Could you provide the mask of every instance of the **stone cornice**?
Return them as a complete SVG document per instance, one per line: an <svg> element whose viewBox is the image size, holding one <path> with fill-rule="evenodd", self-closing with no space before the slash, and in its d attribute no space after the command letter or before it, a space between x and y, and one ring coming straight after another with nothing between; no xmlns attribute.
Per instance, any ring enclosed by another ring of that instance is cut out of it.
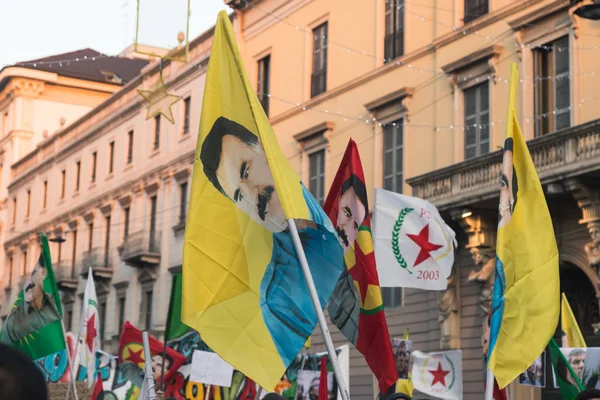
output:
<svg viewBox="0 0 600 400"><path fill-rule="evenodd" d="M304 141L310 139L313 135L321 134L329 130L333 130L335 126L335 123L331 121L325 121L302 131L299 133L294 135L293 138L298 142Z"/></svg>
<svg viewBox="0 0 600 400"><path fill-rule="evenodd" d="M475 64L480 63L486 61L491 58L500 56L502 50L502 46L498 45L493 45L480 50L479 50L451 63L445 65L440 68L447 74L454 74L461 70L469 67Z"/></svg>
<svg viewBox="0 0 600 400"><path fill-rule="evenodd" d="M409 87L404 87L400 89L385 95L377 99L365 104L364 107L371 112L375 112L379 109L389 104L397 101L401 101L407 97L411 97L414 93L414 89Z"/></svg>
<svg viewBox="0 0 600 400"><path fill-rule="evenodd" d="M509 21L508 24L514 31L518 30L522 28L526 28L530 24L536 22L557 12L568 9L570 6L570 0L556 0L544 7L541 7L533 11L513 20Z"/></svg>

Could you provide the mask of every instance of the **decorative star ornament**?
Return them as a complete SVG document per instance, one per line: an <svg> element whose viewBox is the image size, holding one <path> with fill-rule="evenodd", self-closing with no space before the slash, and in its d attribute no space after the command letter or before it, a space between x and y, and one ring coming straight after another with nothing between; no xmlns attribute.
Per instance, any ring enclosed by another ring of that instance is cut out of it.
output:
<svg viewBox="0 0 600 400"><path fill-rule="evenodd" d="M152 90L145 90L139 89L138 91L143 98L148 102L146 120L150 119L158 115L162 115L170 122L174 125L174 119L172 109L171 107L183 97L168 93L161 74L157 83Z"/></svg>

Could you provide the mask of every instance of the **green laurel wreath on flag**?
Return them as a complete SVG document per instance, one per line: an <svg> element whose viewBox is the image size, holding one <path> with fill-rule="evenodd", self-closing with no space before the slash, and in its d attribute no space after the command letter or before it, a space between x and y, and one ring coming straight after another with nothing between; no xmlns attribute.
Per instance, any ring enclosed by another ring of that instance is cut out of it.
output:
<svg viewBox="0 0 600 400"><path fill-rule="evenodd" d="M448 361L452 370L452 380L448 387L448 390L451 390L453 387L454 386L456 377L454 364L453 363L451 359L446 354L445 357L447 361Z"/></svg>
<svg viewBox="0 0 600 400"><path fill-rule="evenodd" d="M413 274L409 269L408 271L408 266L405 260L400 251L398 242L399 234L405 219L406 215L413 211L415 209L406 207L401 210L398 216L398 218L394 226L392 234L392 248L396 259L401 267L406 270L409 274Z"/></svg>

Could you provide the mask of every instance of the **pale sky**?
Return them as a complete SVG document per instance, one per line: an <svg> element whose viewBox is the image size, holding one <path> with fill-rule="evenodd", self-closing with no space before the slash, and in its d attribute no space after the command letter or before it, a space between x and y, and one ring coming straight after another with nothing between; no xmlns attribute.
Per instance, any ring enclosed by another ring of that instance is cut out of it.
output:
<svg viewBox="0 0 600 400"><path fill-rule="evenodd" d="M0 15L2 19L0 26L0 68L14 63L72 51L88 47L109 55L116 55L134 42L135 33L137 0L0 0ZM140 0L140 19L139 42L160 47L175 46L178 31L185 31L185 12L187 8L187 0ZM191 17L189 23L189 33L190 41L213 25L220 10L230 10L222 0L190 0Z"/></svg>

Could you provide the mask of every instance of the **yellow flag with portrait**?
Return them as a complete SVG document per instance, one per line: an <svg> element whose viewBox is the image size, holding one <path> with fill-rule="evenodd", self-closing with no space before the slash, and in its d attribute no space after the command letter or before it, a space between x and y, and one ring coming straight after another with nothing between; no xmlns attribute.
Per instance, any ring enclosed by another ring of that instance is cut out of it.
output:
<svg viewBox="0 0 600 400"><path fill-rule="evenodd" d="M343 253L332 224L312 195L302 184L280 149L273 130L250 84L243 66L229 17L223 10L218 16L207 74L193 175L183 254L182 322L200 333L207 345L231 365L266 389L273 389L314 330L317 319L288 227L288 219L296 220L309 267L314 279L322 309L326 305L342 270Z"/></svg>

